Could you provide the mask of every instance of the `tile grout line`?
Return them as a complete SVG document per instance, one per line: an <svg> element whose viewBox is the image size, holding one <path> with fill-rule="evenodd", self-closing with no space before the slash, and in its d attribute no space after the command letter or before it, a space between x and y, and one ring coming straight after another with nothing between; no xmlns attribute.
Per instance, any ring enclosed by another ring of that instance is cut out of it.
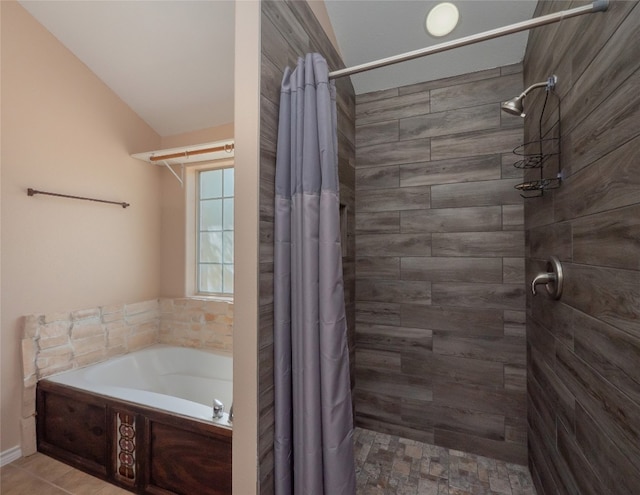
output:
<svg viewBox="0 0 640 495"><path fill-rule="evenodd" d="M431 444L357 428L354 436L355 444L358 493L375 495L413 495L425 493L434 494L454 490L456 494L469 495L471 492L484 495L535 495L535 490L528 467L479 455L437 446Z"/></svg>
<svg viewBox="0 0 640 495"><path fill-rule="evenodd" d="M60 486L55 484L54 482L43 477L21 466L15 466L15 468L20 470L27 474L31 477L45 482L50 485L62 491L67 494L72 495L77 495ZM71 468L74 469L76 468Z"/></svg>

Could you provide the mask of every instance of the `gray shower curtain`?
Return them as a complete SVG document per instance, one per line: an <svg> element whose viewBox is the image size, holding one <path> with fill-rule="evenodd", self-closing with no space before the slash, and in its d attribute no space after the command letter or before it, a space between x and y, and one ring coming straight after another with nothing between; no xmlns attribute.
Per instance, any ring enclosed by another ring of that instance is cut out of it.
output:
<svg viewBox="0 0 640 495"><path fill-rule="evenodd" d="M339 197L335 87L328 79L328 65L320 54L307 54L305 59L300 58L294 70L286 69L282 82L278 134L276 169L274 291L275 471L276 495L355 495L355 473L353 451L353 425L340 238Z"/></svg>

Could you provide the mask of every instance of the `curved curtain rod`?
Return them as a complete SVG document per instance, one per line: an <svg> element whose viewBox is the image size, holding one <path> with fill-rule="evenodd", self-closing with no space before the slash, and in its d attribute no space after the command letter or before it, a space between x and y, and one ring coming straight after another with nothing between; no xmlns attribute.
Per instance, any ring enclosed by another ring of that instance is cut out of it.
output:
<svg viewBox="0 0 640 495"><path fill-rule="evenodd" d="M558 12L539 17L465 37L397 55L343 69L330 72L329 79L334 79L402 62L472 44L511 34L560 21L569 18L589 13L606 11L609 5L609 0L595 0L592 4Z"/></svg>

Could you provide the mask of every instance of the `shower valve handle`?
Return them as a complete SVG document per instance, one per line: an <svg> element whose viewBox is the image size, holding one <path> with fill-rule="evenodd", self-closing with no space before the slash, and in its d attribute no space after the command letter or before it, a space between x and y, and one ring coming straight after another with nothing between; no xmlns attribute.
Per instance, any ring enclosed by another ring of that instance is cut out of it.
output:
<svg viewBox="0 0 640 495"><path fill-rule="evenodd" d="M532 294L537 295L536 285L545 284L548 296L553 299L560 299L563 287L563 272L562 267L558 258L552 256L547 263L547 272L538 274L532 281L531 286Z"/></svg>
<svg viewBox="0 0 640 495"><path fill-rule="evenodd" d="M556 277L554 273L541 273L534 278L531 285L532 294L537 296L536 286L542 284L546 284L545 285L556 282Z"/></svg>

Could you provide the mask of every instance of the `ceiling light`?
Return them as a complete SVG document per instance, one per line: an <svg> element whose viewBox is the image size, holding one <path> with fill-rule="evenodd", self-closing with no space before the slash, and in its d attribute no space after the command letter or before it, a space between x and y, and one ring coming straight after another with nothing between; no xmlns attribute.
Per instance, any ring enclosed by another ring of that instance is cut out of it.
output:
<svg viewBox="0 0 640 495"><path fill-rule="evenodd" d="M429 11L426 20L426 29L432 36L439 37L447 35L454 29L458 22L459 18L459 13L457 7L453 4L448 2L444 2L438 4Z"/></svg>

